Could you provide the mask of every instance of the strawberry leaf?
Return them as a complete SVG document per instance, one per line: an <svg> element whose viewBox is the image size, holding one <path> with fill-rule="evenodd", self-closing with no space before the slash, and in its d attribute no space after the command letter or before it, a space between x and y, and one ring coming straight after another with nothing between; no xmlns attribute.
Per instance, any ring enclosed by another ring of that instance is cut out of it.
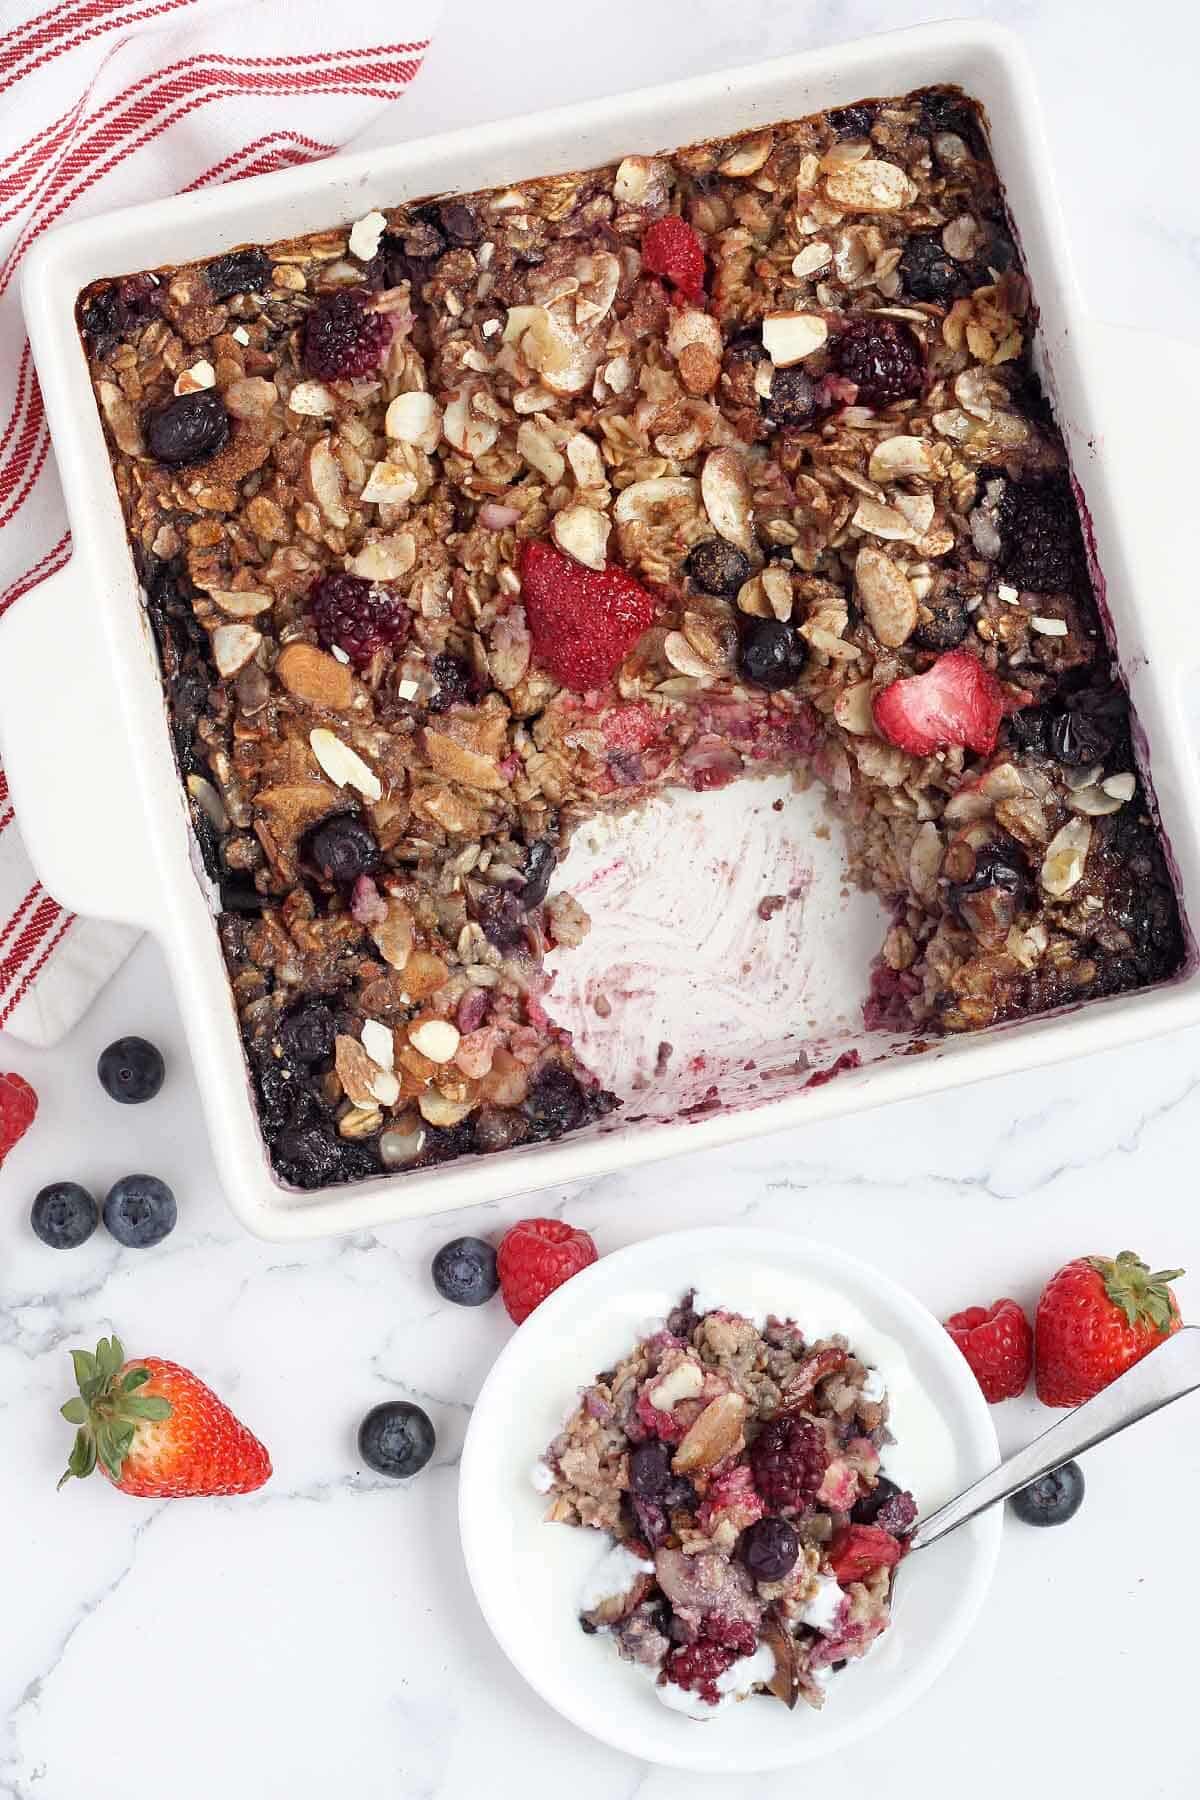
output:
<svg viewBox="0 0 1200 1800"><path fill-rule="evenodd" d="M131 1393L150 1379L150 1371L144 1367L131 1370L123 1379L121 1386L123 1392Z"/></svg>
<svg viewBox="0 0 1200 1800"><path fill-rule="evenodd" d="M99 1367L96 1357L90 1352L83 1350L73 1350L71 1354L76 1378L81 1388L87 1384L94 1383L99 1377Z"/></svg>
<svg viewBox="0 0 1200 1800"><path fill-rule="evenodd" d="M163 1397L134 1395L124 1400L121 1408L123 1415L130 1418L157 1421L163 1420L171 1416L172 1408L170 1402Z"/></svg>
<svg viewBox="0 0 1200 1800"><path fill-rule="evenodd" d="M81 1397L76 1397L67 1401L60 1409L62 1417L70 1423L80 1426L86 1424L88 1417L88 1410Z"/></svg>

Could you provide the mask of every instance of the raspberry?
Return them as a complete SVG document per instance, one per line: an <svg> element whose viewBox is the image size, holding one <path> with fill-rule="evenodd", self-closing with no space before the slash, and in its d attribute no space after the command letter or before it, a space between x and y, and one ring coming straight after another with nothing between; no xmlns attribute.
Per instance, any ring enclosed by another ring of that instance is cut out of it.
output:
<svg viewBox="0 0 1200 1800"><path fill-rule="evenodd" d="M590 1236L560 1220L537 1218L518 1222L503 1237L497 1251L497 1267L504 1304L514 1323L520 1324L557 1287L597 1259L596 1247Z"/></svg>
<svg viewBox="0 0 1200 1800"><path fill-rule="evenodd" d="M38 1109L37 1095L31 1086L19 1075L0 1073L0 1166L8 1153L21 1139L32 1123Z"/></svg>
<svg viewBox="0 0 1200 1800"><path fill-rule="evenodd" d="M307 372L323 380L348 380L368 376L376 370L391 339L393 326L386 315L368 310L369 295L365 289L353 288L338 291L317 301L309 315L304 328L302 362Z"/></svg>
<svg viewBox="0 0 1200 1800"><path fill-rule="evenodd" d="M756 1487L767 1509L773 1513L808 1511L822 1483L828 1463L825 1437L820 1425L797 1415L784 1415L765 1423L750 1449L749 1457Z"/></svg>
<svg viewBox="0 0 1200 1800"><path fill-rule="evenodd" d="M717 1705L722 1697L715 1681L736 1661L755 1652L757 1639L754 1627L745 1622L725 1619L716 1614L706 1614L703 1620L700 1635L693 1643L673 1652L665 1663L668 1680L685 1689L694 1692L711 1705Z"/></svg>
<svg viewBox="0 0 1200 1800"><path fill-rule="evenodd" d="M411 615L405 602L386 588L349 574L333 573L321 578L310 592L310 605L320 641L327 648L337 647L344 650L356 667L363 668L379 648L401 646L407 640L411 625Z"/></svg>
<svg viewBox="0 0 1200 1800"><path fill-rule="evenodd" d="M828 1562L839 1584L844 1587L855 1581L860 1581L880 1567L894 1567L904 1555L904 1546L886 1531L872 1525L852 1525L835 1535L828 1548Z"/></svg>
<svg viewBox="0 0 1200 1800"><path fill-rule="evenodd" d="M674 299L679 303L704 305L705 255L703 244L697 232L678 216L669 215L651 223L642 236L642 268L651 273L664 277L672 286Z"/></svg>
<svg viewBox="0 0 1200 1800"><path fill-rule="evenodd" d="M948 1332L968 1362L986 1399L993 1404L1022 1394L1027 1386L1033 1362L1034 1341L1031 1326L1019 1305L1012 1299L1001 1299L989 1309L973 1307L951 1316L945 1323Z"/></svg>
<svg viewBox="0 0 1200 1800"><path fill-rule="evenodd" d="M563 686L582 693L606 683L654 618L653 596L622 569L611 565L601 572L591 571L545 542L530 540L522 550L521 573L526 614L536 659Z"/></svg>
<svg viewBox="0 0 1200 1800"><path fill-rule="evenodd" d="M907 326L885 318L861 318L853 321L838 337L833 347L833 358L838 372L857 386L859 403L871 406L886 406L897 400L918 395L924 384L923 354L917 338Z"/></svg>

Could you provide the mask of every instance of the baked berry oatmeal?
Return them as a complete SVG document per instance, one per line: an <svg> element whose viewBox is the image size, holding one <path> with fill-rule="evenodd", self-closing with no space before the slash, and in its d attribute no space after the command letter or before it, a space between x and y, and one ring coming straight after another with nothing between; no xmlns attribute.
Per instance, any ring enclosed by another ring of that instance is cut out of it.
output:
<svg viewBox="0 0 1200 1800"><path fill-rule="evenodd" d="M582 1594L581 1627L610 1637L619 1655L655 1674L657 1696L668 1706L702 1720L733 1699L757 1692L820 1708L831 1672L866 1653L888 1625L892 1576L918 1515L913 1497L881 1473L881 1455L891 1442L885 1386L839 1335L808 1342L796 1321L768 1316L763 1327L723 1307L700 1311L693 1292L616 1366L597 1377L535 1471L535 1485L550 1496L546 1521L596 1528L613 1539Z"/></svg>
<svg viewBox="0 0 1200 1800"><path fill-rule="evenodd" d="M92 285L78 315L166 681L175 745L209 875L220 889L220 931L272 1160L285 1181L309 1187L555 1136L594 1121L616 1104L574 1057L569 1034L546 1013L545 950L579 942L589 920L570 893L548 893L558 859L580 821L670 786L705 790L769 770L821 781L844 826L851 876L886 901L892 924L864 987L866 1025L916 1033L963 1032L1168 978L1183 957L1177 905L1132 751L1128 700L1100 623L1064 447L1030 362L1035 313L976 106L954 90L930 89L585 172L374 212L344 228Z"/></svg>

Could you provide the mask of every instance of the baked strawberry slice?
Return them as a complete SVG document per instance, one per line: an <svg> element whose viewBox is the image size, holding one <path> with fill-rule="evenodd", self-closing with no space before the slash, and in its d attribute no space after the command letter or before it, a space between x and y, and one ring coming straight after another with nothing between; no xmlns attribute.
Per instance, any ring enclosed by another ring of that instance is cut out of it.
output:
<svg viewBox="0 0 1200 1800"><path fill-rule="evenodd" d="M863 1580L878 1568L895 1566L903 1557L906 1548L888 1532L876 1526L852 1524L835 1535L828 1548L828 1562L839 1584L844 1587L853 1582Z"/></svg>
<svg viewBox="0 0 1200 1800"><path fill-rule="evenodd" d="M647 272L661 276L671 285L673 298L677 304L704 305L705 255L703 243L698 234L687 222L675 215L669 215L650 223L642 237L642 264Z"/></svg>
<svg viewBox="0 0 1200 1800"><path fill-rule="evenodd" d="M896 680L877 695L872 706L876 728L890 742L910 754L924 756L944 748L961 746L986 756L994 747L1003 711L1003 694L995 675L968 651L958 649L946 652L924 673Z"/></svg>
<svg viewBox="0 0 1200 1800"><path fill-rule="evenodd" d="M521 563L523 599L535 660L564 687L582 693L606 684L655 616L653 596L623 569L611 564L601 571L592 571L543 541L531 539L523 548Z"/></svg>

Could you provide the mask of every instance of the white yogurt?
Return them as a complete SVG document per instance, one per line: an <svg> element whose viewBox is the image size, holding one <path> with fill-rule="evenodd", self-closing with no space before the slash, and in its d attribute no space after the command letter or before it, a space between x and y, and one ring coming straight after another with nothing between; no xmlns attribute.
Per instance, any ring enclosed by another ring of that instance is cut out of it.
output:
<svg viewBox="0 0 1200 1800"><path fill-rule="evenodd" d="M540 1459L534 1463L530 1472L530 1478L531 1484L536 1492L543 1495L549 1493L554 1486L555 1476L548 1464Z"/></svg>
<svg viewBox="0 0 1200 1800"><path fill-rule="evenodd" d="M861 1390L863 1400L869 1403L881 1403L886 1396L886 1385L882 1376L877 1368L870 1368Z"/></svg>
<svg viewBox="0 0 1200 1800"><path fill-rule="evenodd" d="M817 1587L797 1616L801 1622L826 1635L832 1634L842 1610L844 1594L835 1577L829 1574L818 1574L815 1578Z"/></svg>
<svg viewBox="0 0 1200 1800"><path fill-rule="evenodd" d="M620 1544L614 1544L591 1570L580 1590L578 1603L580 1612L591 1611L608 1600L628 1594L638 1574L654 1574L655 1564L639 1557Z"/></svg>
<svg viewBox="0 0 1200 1800"><path fill-rule="evenodd" d="M655 1687L655 1694L662 1704L695 1720L706 1720L715 1716L721 1709L746 1697L758 1685L767 1683L774 1677L776 1665L774 1654L768 1645L760 1644L753 1653L737 1660L714 1681L721 1698L714 1706L698 1695L671 1682Z"/></svg>

